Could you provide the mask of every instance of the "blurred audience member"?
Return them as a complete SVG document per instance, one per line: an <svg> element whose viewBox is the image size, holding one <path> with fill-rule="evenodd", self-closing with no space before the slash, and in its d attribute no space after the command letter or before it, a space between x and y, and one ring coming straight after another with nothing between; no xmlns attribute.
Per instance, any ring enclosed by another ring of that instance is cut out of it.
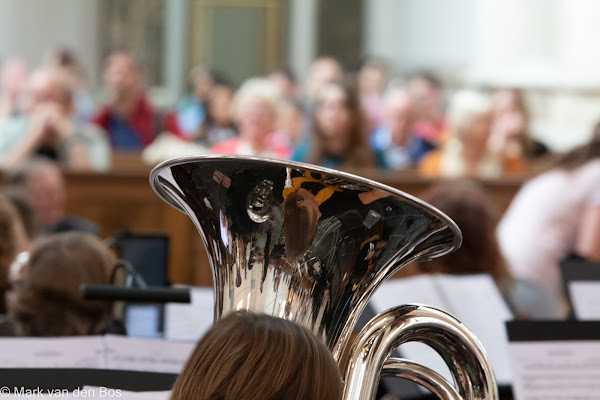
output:
<svg viewBox="0 0 600 400"><path fill-rule="evenodd" d="M452 98L448 114L449 132L449 137L440 150L429 153L421 162L420 169L423 175L456 177L463 176L489 178L522 171L524 166L518 160L504 159L490 151L489 142L492 121L491 102L487 96L473 91L461 91Z"/></svg>
<svg viewBox="0 0 600 400"><path fill-rule="evenodd" d="M279 141L282 145L293 149L300 142L304 129L304 111L302 105L299 101L289 100L283 100L279 107L277 125L277 133L275 136L275 140Z"/></svg>
<svg viewBox="0 0 600 400"><path fill-rule="evenodd" d="M504 89L496 92L492 99L493 116L494 120L491 138L491 142L492 150L506 159L532 159L546 155L549 151L545 145L531 137L529 129L529 114L522 91L518 89Z"/></svg>
<svg viewBox="0 0 600 400"><path fill-rule="evenodd" d="M298 85L297 80L295 75L290 67L283 67L272 72L269 76L269 78L276 88L278 92L280 97L285 100L292 102L297 100L299 95L298 90Z"/></svg>
<svg viewBox="0 0 600 400"><path fill-rule="evenodd" d="M214 88L218 88L217 101L222 103L225 98L223 95L226 91L230 96L231 85L221 74L216 71L200 66L195 66L190 73L190 80L192 88L191 94L179 102L174 117L174 121L164 122L170 125L166 129L185 139L192 140L198 139L201 135L201 130L206 128L207 118L210 111L208 110Z"/></svg>
<svg viewBox="0 0 600 400"><path fill-rule="evenodd" d="M230 139L216 145L210 150L215 153L228 154L256 155L280 158L288 158L290 150L275 139L275 134L278 106L278 94L276 88L268 79L260 78L253 78L246 81L235 94L233 107L235 120L239 131L239 137Z"/></svg>
<svg viewBox="0 0 600 400"><path fill-rule="evenodd" d="M2 63L0 70L0 120L6 118L17 116L23 112L24 104L24 94L26 89L28 78L28 72L27 67L24 61L18 58L9 58Z"/></svg>
<svg viewBox="0 0 600 400"><path fill-rule="evenodd" d="M81 64L76 55L69 48L59 48L51 52L48 59L49 66L61 69L68 75L71 81L73 96L73 100L74 116L77 121L81 123L87 123L92 117L95 109L95 105L86 82L87 78L84 68Z"/></svg>
<svg viewBox="0 0 600 400"><path fill-rule="evenodd" d="M216 84L211 91L211 95L206 105L206 114L203 122L200 127L200 135L197 140L203 145L210 147L220 142L230 139L237 135L236 128L233 119L232 109L233 99L233 88L225 84Z"/></svg>
<svg viewBox="0 0 600 400"><path fill-rule="evenodd" d="M415 130L417 135L430 142L435 145L439 144L443 140L446 129L445 119L444 121L443 86L442 81L431 72L424 71L416 73L412 76L408 83L408 91L415 104L416 116Z"/></svg>
<svg viewBox="0 0 600 400"><path fill-rule="evenodd" d="M5 293L9 288L8 280L9 268L18 253L28 250L29 239L21 220L18 212L9 199L4 195L0 193L0 315L6 313L5 300Z"/></svg>
<svg viewBox="0 0 600 400"><path fill-rule="evenodd" d="M477 184L466 181L452 181L435 186L423 195L423 199L443 212L455 221L463 234L462 246L454 252L429 262L418 264L421 271L457 275L464 275L485 273L491 275L516 316L522 318L550 319L562 317L560 299L551 292L529 282L513 278L501 256L495 234L496 219L494 210L490 206L492 202Z"/></svg>
<svg viewBox="0 0 600 400"><path fill-rule="evenodd" d="M370 138L371 146L381 158L381 167L389 169L414 168L418 163L433 147L429 142L415 135L414 130L415 113L411 97L402 87L391 87L384 96L382 122L373 133Z"/></svg>
<svg viewBox="0 0 600 400"><path fill-rule="evenodd" d="M47 67L37 70L32 74L29 85L29 101L27 113L0 121L0 162L5 168L10 168L36 155L43 155L59 162L69 168L80 170L94 169L99 170L107 170L110 164L110 149L103 133L99 128L89 123L81 122L75 118L73 102L73 90L71 78L61 69Z"/></svg>
<svg viewBox="0 0 600 400"><path fill-rule="evenodd" d="M24 189L16 186L14 187L9 187L2 192L11 202L18 214L26 233L28 239L31 240L35 239L39 233L39 225L35 211L32 206Z"/></svg>
<svg viewBox="0 0 600 400"><path fill-rule="evenodd" d="M143 74L140 66L130 53L120 51L113 53L107 58L104 74L104 78L109 102L101 108L93 118L94 122L103 128L108 134L112 148L121 151L139 151L151 143L162 130L162 117L154 108L146 96L143 84Z"/></svg>
<svg viewBox="0 0 600 400"><path fill-rule="evenodd" d="M12 181L13 186L21 187L33 209L42 233L48 233L72 231L79 231L91 233L97 233L97 228L93 223L78 217L66 215L65 205L66 201L66 191L64 179L61 171L55 163L45 159L38 158L30 161L21 167L14 175Z"/></svg>
<svg viewBox="0 0 600 400"><path fill-rule="evenodd" d="M358 100L354 92L350 87L336 83L329 83L322 87L315 100L312 116L313 133L309 141L300 143L294 152L292 158L297 161L302 161L334 168L367 168L375 166L375 157L368 145L364 131L364 123Z"/></svg>
<svg viewBox="0 0 600 400"><path fill-rule="evenodd" d="M561 292L559 262L572 253L591 260L600 260L600 122L595 126L592 140L564 155L553 169L534 178L524 185L513 200L498 227L497 233L501 249L515 276L542 285L560 296Z"/></svg>
<svg viewBox="0 0 600 400"><path fill-rule="evenodd" d="M215 323L199 342L173 387L171 400L217 399L222 400L256 399L269 400L339 400L342 396L342 381L338 367L329 349L311 332L293 322L271 316L238 311L230 314Z"/></svg>
<svg viewBox="0 0 600 400"><path fill-rule="evenodd" d="M322 87L330 83L337 82L341 82L344 78L344 72L341 66L334 58L325 56L315 59L310 67L307 79L305 83L305 87L306 105L310 108Z"/></svg>
<svg viewBox="0 0 600 400"><path fill-rule="evenodd" d="M69 336L101 334L106 332L111 320L111 304L106 302L83 300L79 287L83 284L110 284L111 275L117 263L117 259L104 243L93 236L79 233L64 233L37 240L33 245L30 253L21 253L11 267L10 276L10 289L7 294L8 316L14 324L15 334L19 336Z"/></svg>
<svg viewBox="0 0 600 400"><path fill-rule="evenodd" d="M386 87L388 76L388 69L383 61L374 59L368 59L363 64L358 72L357 79L357 86L361 107L366 118L369 132L376 127L382 122L383 96Z"/></svg>

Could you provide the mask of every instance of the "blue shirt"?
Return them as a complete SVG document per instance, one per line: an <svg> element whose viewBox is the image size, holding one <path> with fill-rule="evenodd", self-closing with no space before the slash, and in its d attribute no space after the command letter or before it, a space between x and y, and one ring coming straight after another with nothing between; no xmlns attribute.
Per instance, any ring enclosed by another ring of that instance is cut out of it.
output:
<svg viewBox="0 0 600 400"><path fill-rule="evenodd" d="M371 147L378 156L379 163L382 168L391 169L397 169L414 167L428 152L436 147L424 139L411 134L406 146L399 146L392 143L390 130L380 125L373 133L370 138L370 143Z"/></svg>

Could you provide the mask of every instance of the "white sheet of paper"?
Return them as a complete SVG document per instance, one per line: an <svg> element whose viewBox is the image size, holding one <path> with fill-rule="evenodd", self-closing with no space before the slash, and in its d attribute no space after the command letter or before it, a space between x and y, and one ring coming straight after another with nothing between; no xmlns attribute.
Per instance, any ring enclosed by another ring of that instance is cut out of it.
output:
<svg viewBox="0 0 600 400"><path fill-rule="evenodd" d="M489 276L484 274L465 276L437 275L423 275L386 281L375 293L372 299L372 303L378 313L398 305L412 303L422 304L440 309L453 315L466 325L480 340L488 355L498 383L509 383L512 378L510 363L507 353L508 343L503 321L513 319L493 280ZM419 343L408 343L400 347L403 356L433 368L447 378L451 379L450 373L445 363L437 353L427 346Z"/></svg>
<svg viewBox="0 0 600 400"><path fill-rule="evenodd" d="M212 289L196 287L191 289L191 304L185 304L171 303L166 305L165 310L165 338L176 340L197 340L209 329L213 322L214 295Z"/></svg>
<svg viewBox="0 0 600 400"><path fill-rule="evenodd" d="M575 314L578 320L600 320L600 282L594 281L573 281L569 283L569 290L572 301Z"/></svg>
<svg viewBox="0 0 600 400"><path fill-rule="evenodd" d="M0 338L0 364L5 368L104 368L104 345L102 336L90 336L86 337L48 338Z"/></svg>
<svg viewBox="0 0 600 400"><path fill-rule="evenodd" d="M516 400L570 400L574 399L587 400L594 400L600 397L600 341L545 341L543 342L516 342L509 345L513 374L513 389Z"/></svg>
<svg viewBox="0 0 600 400"><path fill-rule="evenodd" d="M106 369L141 371L167 373L179 373L195 347L195 342L176 341L155 339L137 338L130 338L121 336L105 335L106 357Z"/></svg>
<svg viewBox="0 0 600 400"><path fill-rule="evenodd" d="M489 275L480 274L465 276L440 275L434 277L442 289L449 304L448 307L451 313L470 329L481 342L487 354L499 383L510 383L512 379L510 360L508 354L508 339L505 327L505 321L511 320L513 317L495 283Z"/></svg>

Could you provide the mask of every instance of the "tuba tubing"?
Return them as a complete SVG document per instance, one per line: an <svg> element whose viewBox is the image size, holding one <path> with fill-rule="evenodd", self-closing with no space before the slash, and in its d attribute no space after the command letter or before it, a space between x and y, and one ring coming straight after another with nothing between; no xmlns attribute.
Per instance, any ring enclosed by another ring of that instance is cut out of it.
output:
<svg viewBox="0 0 600 400"><path fill-rule="evenodd" d="M348 347L350 353L346 369L344 400L370 400L374 398L380 375L391 375L408 379L429 389L440 398L444 400L497 400L498 396L495 378L484 350L477 338L459 321L446 312L422 305L402 305L388 310L372 318ZM439 374L424 366L407 360L389 358L390 353L400 345L409 342L421 342L428 345L438 352L447 364L456 384L456 389Z"/></svg>

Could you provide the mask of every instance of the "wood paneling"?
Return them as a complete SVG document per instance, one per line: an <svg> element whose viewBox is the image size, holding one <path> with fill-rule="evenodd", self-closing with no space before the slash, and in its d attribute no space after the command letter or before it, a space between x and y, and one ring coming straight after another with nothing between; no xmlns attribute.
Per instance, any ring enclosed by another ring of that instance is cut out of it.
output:
<svg viewBox="0 0 600 400"><path fill-rule="evenodd" d="M199 234L187 217L161 201L152 191L149 185L147 170L133 170L126 172L105 174L83 173L67 173L67 209L70 214L82 216L95 222L101 227L101 236L109 236L125 229L142 232L162 232L169 235L171 244L169 263L169 276L172 283L190 283L200 285L210 285L210 271L206 255ZM383 174L373 171L360 174L418 196L438 181L424 178L411 174ZM523 178L516 178L480 182L493 200L498 211L504 211L523 182Z"/></svg>

